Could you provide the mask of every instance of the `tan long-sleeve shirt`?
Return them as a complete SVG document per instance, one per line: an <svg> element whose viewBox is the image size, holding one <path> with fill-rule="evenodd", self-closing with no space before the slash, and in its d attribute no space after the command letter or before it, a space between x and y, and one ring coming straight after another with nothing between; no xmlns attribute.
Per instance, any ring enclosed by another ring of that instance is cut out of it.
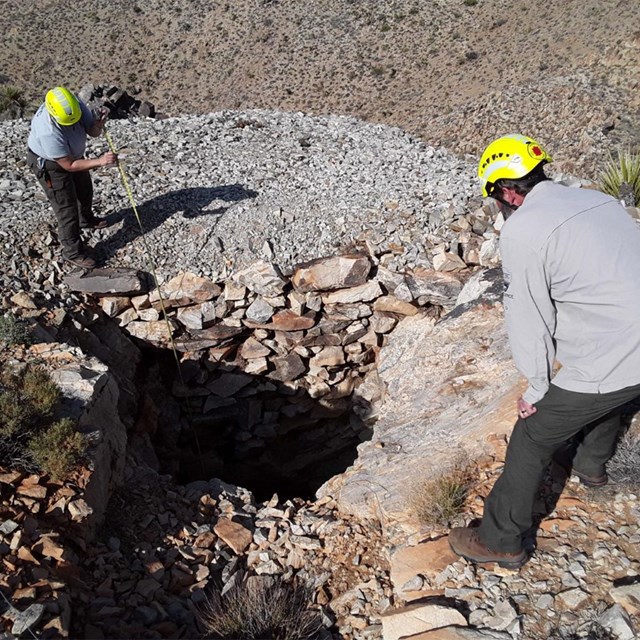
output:
<svg viewBox="0 0 640 640"><path fill-rule="evenodd" d="M587 393L606 393L640 383L640 227L614 198L594 190L569 188L546 180L535 186L519 209L508 219L501 231L500 245L505 281L504 307L510 343L515 364L530 384L522 398L533 405L547 393L555 358L563 365L553 380L555 385L568 390Z"/></svg>

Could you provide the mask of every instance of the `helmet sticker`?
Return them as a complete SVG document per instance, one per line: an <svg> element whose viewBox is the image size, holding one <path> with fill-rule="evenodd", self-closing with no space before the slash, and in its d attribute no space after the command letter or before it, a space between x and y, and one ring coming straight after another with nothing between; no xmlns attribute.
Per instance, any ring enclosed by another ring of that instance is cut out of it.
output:
<svg viewBox="0 0 640 640"><path fill-rule="evenodd" d="M527 149L531 157L536 159L541 158L544 154L543 150L538 145L534 143L531 143L527 145Z"/></svg>

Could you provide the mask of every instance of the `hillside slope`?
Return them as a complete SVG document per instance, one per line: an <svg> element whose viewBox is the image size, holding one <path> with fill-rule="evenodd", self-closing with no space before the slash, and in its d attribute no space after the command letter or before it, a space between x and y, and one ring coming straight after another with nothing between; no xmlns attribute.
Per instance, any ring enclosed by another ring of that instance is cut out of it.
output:
<svg viewBox="0 0 640 640"><path fill-rule="evenodd" d="M109 83L140 89L142 95L170 115L216 111L226 108L258 108L352 115L402 127L426 141L476 155L486 139L513 129L525 130L555 148L557 158L583 166L579 154L595 150L597 156L614 144L637 145L638 97L640 30L640 4L617 0L567 0L562 3L452 0L375 2L323 0L307 5L295 0L241 0L235 3L152 0L146 2L78 0L72 13L61 0L5 0L0 3L0 27L6 36L0 55L0 73L5 81L21 86L32 100L39 100L50 85L64 82L77 89L86 82ZM592 172L596 162L585 162L584 169Z"/></svg>

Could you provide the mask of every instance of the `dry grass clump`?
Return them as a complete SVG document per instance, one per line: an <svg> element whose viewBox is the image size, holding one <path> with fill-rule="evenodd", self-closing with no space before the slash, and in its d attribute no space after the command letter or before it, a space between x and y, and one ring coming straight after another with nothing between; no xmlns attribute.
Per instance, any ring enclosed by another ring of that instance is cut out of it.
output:
<svg viewBox="0 0 640 640"><path fill-rule="evenodd" d="M30 471L41 471L50 475L57 480L64 478L75 466L84 454L86 447L83 437L76 432L72 420L65 419L52 423L53 412L60 397L60 391L43 368L27 365L18 370L5 369L0 371L0 466L7 468L18 468Z"/></svg>
<svg viewBox="0 0 640 640"><path fill-rule="evenodd" d="M627 485L631 487L640 487L640 429L630 429L623 435L618 443L615 455L607 464L607 472L616 485Z"/></svg>
<svg viewBox="0 0 640 640"><path fill-rule="evenodd" d="M297 582L287 582L281 579L251 577L222 595L219 591L213 592L202 609L200 618L205 631L205 638L256 640L267 638L271 640L309 640L316 638L321 628L321 622L318 613L309 607L312 600L311 591L305 586Z"/></svg>
<svg viewBox="0 0 640 640"><path fill-rule="evenodd" d="M460 455L450 469L435 479L419 483L415 488L411 497L411 505L420 521L425 524L449 526L452 519L462 513L475 472L475 467L467 457Z"/></svg>
<svg viewBox="0 0 640 640"><path fill-rule="evenodd" d="M59 398L59 391L49 378L46 372L40 368L26 367L20 371L3 371L0 375L0 436L9 438L30 433L37 429L38 422L49 417Z"/></svg>

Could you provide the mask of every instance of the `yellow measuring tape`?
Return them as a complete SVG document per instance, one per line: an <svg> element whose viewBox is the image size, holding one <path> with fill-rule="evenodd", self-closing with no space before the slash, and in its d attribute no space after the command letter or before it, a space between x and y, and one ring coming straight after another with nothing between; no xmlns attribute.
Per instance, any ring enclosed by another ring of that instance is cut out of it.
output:
<svg viewBox="0 0 640 640"><path fill-rule="evenodd" d="M118 158L117 165L123 185L139 227L145 251L148 261L148 268L152 275L158 293L161 309L166 323L171 346L181 383L185 385L180 365L180 361L173 336L172 327L166 312L166 307L150 249L145 232L131 188L122 164ZM192 430L198 451L201 466L204 473L204 465L199 441L197 433L193 425L193 421L190 404L186 402L189 422L192 426ZM105 127L104 134L111 152L117 155L116 149L112 139Z"/></svg>
<svg viewBox="0 0 640 640"><path fill-rule="evenodd" d="M122 164L118 158L117 165L121 179L139 227L145 251L148 261L148 267L153 276L154 281L158 294L162 312L166 322L170 342L178 368L179 373L182 379L180 367L180 363L172 333L172 328L167 315L164 300L157 275L150 248L147 241L145 232L132 191ZM104 134L111 152L118 155L112 139L106 128Z"/></svg>

